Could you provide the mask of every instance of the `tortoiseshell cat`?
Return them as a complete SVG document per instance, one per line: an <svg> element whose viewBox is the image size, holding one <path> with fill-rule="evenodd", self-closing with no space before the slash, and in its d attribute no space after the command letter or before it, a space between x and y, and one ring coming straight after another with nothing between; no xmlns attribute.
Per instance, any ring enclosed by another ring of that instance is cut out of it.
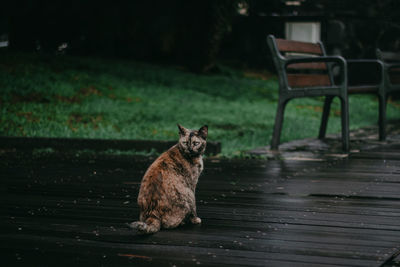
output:
<svg viewBox="0 0 400 267"><path fill-rule="evenodd" d="M197 215L195 197L195 191L199 176L203 169L203 161L202 156L206 147L206 141L208 133L208 128L206 125L197 130L190 130L185 128L178 124L180 138L178 143L162 154L153 162L146 172L142 180L138 198L138 204L140 208L140 221L133 222L128 226L142 233L149 234L157 232L162 228L174 228L187 222L195 224L200 224L201 220Z"/></svg>

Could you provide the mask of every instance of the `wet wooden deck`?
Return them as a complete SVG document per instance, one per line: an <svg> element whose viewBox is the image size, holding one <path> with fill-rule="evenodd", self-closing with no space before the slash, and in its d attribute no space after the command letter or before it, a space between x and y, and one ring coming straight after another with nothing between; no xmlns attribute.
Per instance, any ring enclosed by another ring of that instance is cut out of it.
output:
<svg viewBox="0 0 400 267"><path fill-rule="evenodd" d="M400 145L392 144L352 155L346 159L331 161L301 160L207 160L197 190L198 212L203 221L202 226L187 226L149 236L137 236L124 224L138 218L136 199L141 178L150 161L144 158L101 156L103 157L52 154L48 156L2 152L0 164L0 205L1 209L0 232L0 246L2 266L22 265L33 266L120 266L124 265L181 266L187 265L220 266L379 266L386 261L386 266L400 266L396 253L400 251Z"/></svg>

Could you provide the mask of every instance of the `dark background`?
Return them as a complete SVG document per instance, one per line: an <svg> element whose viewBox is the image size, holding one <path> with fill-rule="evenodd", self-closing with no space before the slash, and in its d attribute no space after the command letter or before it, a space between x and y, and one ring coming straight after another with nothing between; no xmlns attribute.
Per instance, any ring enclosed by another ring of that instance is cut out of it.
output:
<svg viewBox="0 0 400 267"><path fill-rule="evenodd" d="M400 51L400 1L392 0L302 0L298 1L272 0L267 1L255 0L240 1L234 0L195 0L101 1L88 0L77 1L15 0L3 3L0 12L0 37L9 40L8 50L28 51L85 56L114 57L183 65L194 72L207 72L215 69L215 63L221 60L241 67L264 68L272 70L265 39L269 33L284 38L284 24L288 21L321 21L322 37L329 53L340 54L349 58L375 58L375 48ZM239 14L239 9L246 10L244 15ZM296 1L301 5L289 5Z"/></svg>

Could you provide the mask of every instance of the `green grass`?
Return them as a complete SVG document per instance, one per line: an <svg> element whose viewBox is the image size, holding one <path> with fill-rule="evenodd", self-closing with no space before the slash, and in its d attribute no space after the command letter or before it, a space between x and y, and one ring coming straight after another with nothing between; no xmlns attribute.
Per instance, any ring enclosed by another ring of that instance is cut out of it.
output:
<svg viewBox="0 0 400 267"><path fill-rule="evenodd" d="M196 75L177 67L154 65L130 61L27 54L9 54L1 53L0 61L0 135L12 136L71 137L117 139L172 140L177 139L177 122L189 128L198 128L207 123L209 127L209 140L222 142L223 155L230 156L239 155L242 151L257 147L268 145L270 140L275 116L277 97L277 79L273 76L267 80L247 77L243 72L221 66L222 73L210 75ZM322 98L291 100L286 110L282 141L317 136L321 116ZM378 100L370 96L350 96L350 123L352 129L377 123ZM340 108L337 99L333 105L328 132L335 133L340 131ZM400 109L398 105L388 104L388 118L395 118Z"/></svg>

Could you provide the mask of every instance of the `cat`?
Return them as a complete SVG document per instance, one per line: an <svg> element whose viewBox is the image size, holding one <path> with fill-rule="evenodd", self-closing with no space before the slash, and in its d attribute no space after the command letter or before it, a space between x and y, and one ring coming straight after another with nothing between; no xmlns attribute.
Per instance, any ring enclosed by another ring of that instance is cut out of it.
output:
<svg viewBox="0 0 400 267"><path fill-rule="evenodd" d="M143 234L150 234L158 232L162 228L169 229L174 228L189 222L193 224L201 224L201 219L197 216L195 196L195 191L198 179L203 169L203 161L202 156L206 148L206 142L208 134L208 126L204 125L198 130L189 130L178 124L179 134L179 139L178 143L162 154L153 162L147 170L142 179L138 197L138 203L140 210L140 216L139 221L133 222L128 225Z"/></svg>

